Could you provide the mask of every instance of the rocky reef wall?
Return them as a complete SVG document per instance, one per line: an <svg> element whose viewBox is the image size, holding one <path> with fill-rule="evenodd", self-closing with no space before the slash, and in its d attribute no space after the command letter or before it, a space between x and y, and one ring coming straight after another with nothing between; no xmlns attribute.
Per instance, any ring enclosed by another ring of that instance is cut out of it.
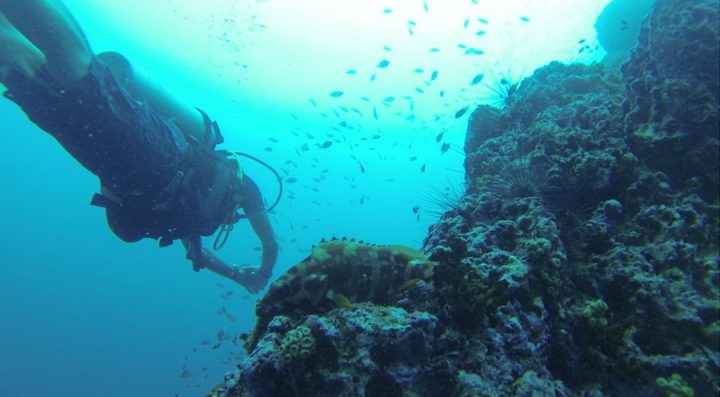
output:
<svg viewBox="0 0 720 397"><path fill-rule="evenodd" d="M523 81L503 110L481 105L471 116L465 144L466 194L430 229L423 248L437 265L432 280L421 281L398 296L390 307L364 303L326 313L275 317L246 361L209 395L214 396L602 396L606 395L667 396L717 395L720 391L719 224L718 8L716 0L687 1L657 0L652 13L642 25L640 43L620 73L597 66L550 64Z"/></svg>

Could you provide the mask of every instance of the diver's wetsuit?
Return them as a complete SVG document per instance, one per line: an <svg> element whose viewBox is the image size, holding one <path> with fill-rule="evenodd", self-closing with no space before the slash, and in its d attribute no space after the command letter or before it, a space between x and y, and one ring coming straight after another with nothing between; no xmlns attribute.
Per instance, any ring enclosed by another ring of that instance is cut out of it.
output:
<svg viewBox="0 0 720 397"><path fill-rule="evenodd" d="M87 74L71 90L63 91L43 67L32 80L16 71L7 79L5 96L19 105L34 123L57 139L70 154L100 179L102 194L95 197L92 203L106 208L108 224L116 235L125 241L136 241L146 237L160 239L161 245L169 244L173 239L210 235L222 224L235 220L236 202L249 215L263 210L262 198L256 185L248 176L238 177L237 164L213 148L223 140L216 126L203 112L207 129L206 140L202 142L181 132L176 125L153 110L146 102L137 100L124 90L103 62L94 56Z"/></svg>

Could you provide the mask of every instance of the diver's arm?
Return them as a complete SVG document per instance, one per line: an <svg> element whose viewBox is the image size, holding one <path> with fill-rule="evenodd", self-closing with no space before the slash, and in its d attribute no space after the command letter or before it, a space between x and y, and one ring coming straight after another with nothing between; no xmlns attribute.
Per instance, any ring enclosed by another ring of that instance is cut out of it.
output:
<svg viewBox="0 0 720 397"><path fill-rule="evenodd" d="M265 282L271 277L274 266L276 262L279 248L274 234L273 229L266 211L262 211L247 216L254 231L260 240L262 245L262 260L258 271L258 275L264 278Z"/></svg>
<svg viewBox="0 0 720 397"><path fill-rule="evenodd" d="M198 271L204 268L236 282L246 288L249 292L254 293L258 292L266 284L258 285L256 278L252 271L247 271L246 268L238 268L237 266L228 264L220 259L207 249L203 248L200 236L196 237L181 239L187 253L187 257L193 264L193 270Z"/></svg>
<svg viewBox="0 0 720 397"><path fill-rule="evenodd" d="M256 184L249 176L245 175L243 182L243 203L242 207L255 233L261 242L262 246L262 257L260 265L255 272L256 281L261 288L265 286L272 274L273 268L277 258L278 252L278 246L273 229L266 210L263 203L262 195Z"/></svg>

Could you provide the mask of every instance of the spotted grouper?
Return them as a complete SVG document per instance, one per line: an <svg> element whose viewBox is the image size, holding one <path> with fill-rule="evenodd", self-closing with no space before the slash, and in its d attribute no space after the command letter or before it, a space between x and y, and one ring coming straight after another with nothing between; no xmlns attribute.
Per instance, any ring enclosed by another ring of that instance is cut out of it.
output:
<svg viewBox="0 0 720 397"><path fill-rule="evenodd" d="M348 240L323 241L313 248L309 256L291 268L271 285L264 297L257 303L256 311L258 323L253 337L247 346L248 350L253 349L259 335L273 316L280 315L295 316L326 312L338 307L350 308L352 302L371 302L377 304L390 304L400 293L416 284L419 280L431 280L435 263L431 261L420 251L399 245L381 246Z"/></svg>

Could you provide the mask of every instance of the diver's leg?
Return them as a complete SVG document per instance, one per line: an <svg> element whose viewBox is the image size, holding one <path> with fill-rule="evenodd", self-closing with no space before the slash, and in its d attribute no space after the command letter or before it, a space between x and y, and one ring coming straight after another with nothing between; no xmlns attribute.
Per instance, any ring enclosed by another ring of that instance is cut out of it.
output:
<svg viewBox="0 0 720 397"><path fill-rule="evenodd" d="M34 75L38 70L46 61L44 54L36 47L10 23L4 15L0 12L0 82L3 82L9 71L14 70L18 71L29 77Z"/></svg>
<svg viewBox="0 0 720 397"><path fill-rule="evenodd" d="M68 88L86 75L92 57L92 53L88 41L78 23L61 1L57 0L0 0L0 10L15 27L45 55L49 72L63 87Z"/></svg>
<svg viewBox="0 0 720 397"><path fill-rule="evenodd" d="M60 0L0 0L0 12L5 14L12 24L45 55L49 72L64 88L69 89L76 82L86 75L93 55L87 39L76 20ZM150 84L145 84L141 81L131 82L125 87L136 92L139 98L145 98L150 105L164 116L174 121L186 133L201 138L205 133L205 123L202 115L194 108L186 104L151 80L145 79Z"/></svg>

